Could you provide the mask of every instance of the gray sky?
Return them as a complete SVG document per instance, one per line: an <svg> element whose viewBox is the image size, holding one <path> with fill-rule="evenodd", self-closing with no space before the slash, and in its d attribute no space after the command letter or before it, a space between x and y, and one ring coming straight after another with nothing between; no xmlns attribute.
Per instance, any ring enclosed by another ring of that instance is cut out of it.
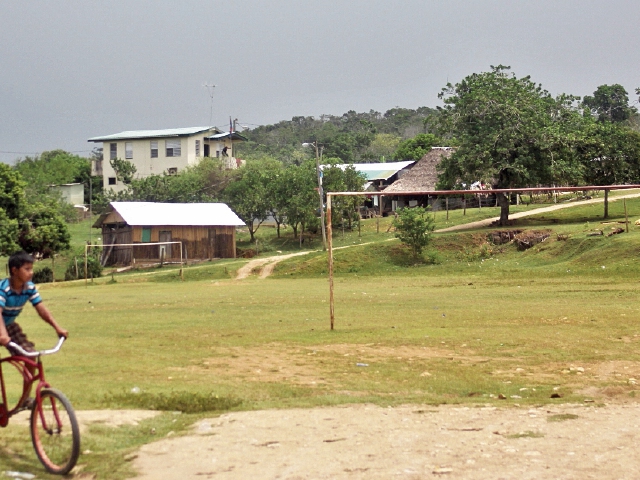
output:
<svg viewBox="0 0 640 480"><path fill-rule="evenodd" d="M437 94L447 81L456 82L468 74L489 70L489 65L508 64L518 76L529 75L553 93L590 94L601 84L621 83L631 95L639 85L640 3L636 0L241 0L107 0L5 1L0 4L0 160L10 162L23 155L59 148L87 155L93 146L86 138L129 130L211 125L226 126L230 115L249 126L272 123L299 115L341 114L351 109L359 111L438 105ZM204 83L214 83L213 120L209 122L211 101Z"/></svg>

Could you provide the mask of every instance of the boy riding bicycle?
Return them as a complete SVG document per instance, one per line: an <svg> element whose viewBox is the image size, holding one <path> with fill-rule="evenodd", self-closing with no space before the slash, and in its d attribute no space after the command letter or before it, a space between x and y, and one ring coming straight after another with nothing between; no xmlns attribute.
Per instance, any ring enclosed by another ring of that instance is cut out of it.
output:
<svg viewBox="0 0 640 480"><path fill-rule="evenodd" d="M31 353L36 345L29 341L20 327L15 321L26 302L30 301L41 318L55 329L58 336L68 337L68 331L59 326L49 311L44 305L34 283L32 283L34 258L25 252L20 252L11 256L8 262L10 277L0 281L0 312L4 321L0 321L0 345L6 346L13 356L18 353L6 345L12 341Z"/></svg>

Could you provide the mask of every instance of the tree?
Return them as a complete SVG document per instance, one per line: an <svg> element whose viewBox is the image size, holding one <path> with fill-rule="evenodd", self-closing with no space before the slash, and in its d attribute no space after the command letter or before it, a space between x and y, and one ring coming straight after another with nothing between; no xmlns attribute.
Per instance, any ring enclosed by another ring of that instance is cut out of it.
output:
<svg viewBox="0 0 640 480"><path fill-rule="evenodd" d="M339 159L330 159L325 159L325 167L323 170L323 185L325 192L338 192L342 191L355 192L363 191L363 188L366 181L366 176L361 172L356 171L353 165L338 167ZM333 197L333 210L338 214L333 217L333 224L339 224L346 218L350 229L354 220L359 219L358 208L363 202L363 197L343 196Z"/></svg>
<svg viewBox="0 0 640 480"><path fill-rule="evenodd" d="M25 211L21 223L18 240L21 248L28 253L41 255L44 259L52 256L56 253L70 248L70 234L66 226L65 220L59 212L57 206L53 200L46 204L40 203L29 205Z"/></svg>
<svg viewBox="0 0 640 480"><path fill-rule="evenodd" d="M635 131L620 124L609 122L602 123L598 122L591 125L585 142L581 149L581 157L583 165L583 173L585 182L590 185L606 185L630 183L635 183L640 176L640 132Z"/></svg>
<svg viewBox="0 0 640 480"><path fill-rule="evenodd" d="M624 87L620 84L608 85L605 84L598 87L592 96L584 96L583 103L600 122L608 122L619 123L628 120L632 114L636 113L636 109L629 106L629 101L628 94Z"/></svg>
<svg viewBox="0 0 640 480"><path fill-rule="evenodd" d="M441 162L438 188L458 188L481 180L499 190L529 186L577 183L581 178L581 169L577 150L584 136L584 119L575 97L564 95L555 98L528 77L518 78L509 72L509 68L501 65L483 73L469 75L456 85L448 84L439 95L444 101L438 121L440 134L455 137L458 146L453 154ZM508 224L509 200L506 195L500 194L497 199L501 208L500 225Z"/></svg>
<svg viewBox="0 0 640 480"><path fill-rule="evenodd" d="M55 201L50 199L46 204L40 203L28 204L25 192L25 183L18 172L5 164L0 164L0 255L9 255L21 248L30 253L39 254L46 258L69 247L70 236L64 219L59 213L58 206Z"/></svg>
<svg viewBox="0 0 640 480"><path fill-rule="evenodd" d="M117 180L125 184L130 184L132 181L137 170L133 163L124 159L117 158L113 159L110 159L110 164L114 171L116 175Z"/></svg>
<svg viewBox="0 0 640 480"><path fill-rule="evenodd" d="M362 154L362 160L369 162L384 162L391 160L401 141L401 137L393 134L383 133L379 133L374 136L372 141Z"/></svg>
<svg viewBox="0 0 640 480"><path fill-rule="evenodd" d="M315 160L310 160L299 166L290 165L283 171L280 181L281 190L280 194L283 202L282 207L288 223L292 228L294 237L296 237L304 232L306 227L314 222L316 218L316 212L318 208L318 199Z"/></svg>
<svg viewBox="0 0 640 480"><path fill-rule="evenodd" d="M269 183L274 181L275 171L280 165L270 161L249 163L238 171L238 178L229 184L222 194L232 208L245 222L249 230L251 241L255 241L255 233L273 209L272 200L268 193Z"/></svg>
<svg viewBox="0 0 640 480"><path fill-rule="evenodd" d="M429 208L417 207L411 208L404 208L397 210L398 216L393 220L393 224L396 229L396 237L404 244L410 247L414 258L420 257L424 248L429 244L431 234L435 228L435 220L432 214L429 214Z"/></svg>
<svg viewBox="0 0 640 480"><path fill-rule="evenodd" d="M413 160L418 161L426 154L430 152L433 146L442 146L442 140L432 134L419 134L410 139L402 141L399 145L393 156L394 159L399 160Z"/></svg>

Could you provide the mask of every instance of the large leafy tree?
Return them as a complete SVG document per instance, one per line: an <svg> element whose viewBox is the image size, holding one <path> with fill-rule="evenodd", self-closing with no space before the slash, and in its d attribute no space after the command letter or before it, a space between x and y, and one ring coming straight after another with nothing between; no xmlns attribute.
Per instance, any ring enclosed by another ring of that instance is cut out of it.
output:
<svg viewBox="0 0 640 480"><path fill-rule="evenodd" d="M251 241L255 241L255 234L259 227L267 218L273 209L272 198L269 194L269 185L274 181L280 166L279 162L271 161L249 162L245 167L239 170L237 179L229 184L222 194L231 207L242 219L246 223L251 237Z"/></svg>
<svg viewBox="0 0 640 480"><path fill-rule="evenodd" d="M592 96L585 96L583 100L584 105L591 110L594 116L596 116L600 122L612 122L617 123L627 121L636 111L635 107L629 107L629 101L628 94L625 88L619 84L607 85L606 84L598 87Z"/></svg>
<svg viewBox="0 0 640 480"><path fill-rule="evenodd" d="M631 129L620 124L609 122L593 122L588 129L588 133L581 149L581 157L583 165L583 172L585 183L592 185L605 185L629 183L636 183L640 177L640 132Z"/></svg>
<svg viewBox="0 0 640 480"><path fill-rule="evenodd" d="M59 213L58 205L52 200L45 204L37 203L30 204L27 200L25 189L26 184L19 173L7 165L0 163L0 255L9 255L21 248L29 253L38 254L46 258L69 247L70 236L64 219Z"/></svg>
<svg viewBox="0 0 640 480"><path fill-rule="evenodd" d="M582 173L577 154L577 147L582 140L584 119L574 97L563 95L555 98L528 77L517 78L507 66L492 67L490 71L468 76L456 85L448 84L439 95L444 101L438 124L441 134L455 137L458 147L450 157L443 160L440 166L439 188L461 187L479 180L499 189L505 189L529 186L574 183L579 181ZM498 201L501 208L500 225L508 224L509 200L505 195L498 195Z"/></svg>

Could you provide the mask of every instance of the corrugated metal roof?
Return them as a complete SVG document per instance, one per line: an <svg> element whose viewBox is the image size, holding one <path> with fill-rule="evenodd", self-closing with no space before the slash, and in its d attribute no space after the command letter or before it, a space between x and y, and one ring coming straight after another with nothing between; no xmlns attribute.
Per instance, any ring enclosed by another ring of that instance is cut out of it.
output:
<svg viewBox="0 0 640 480"><path fill-rule="evenodd" d="M206 138L213 140L217 140L226 138L231 137L232 140L239 140L248 141L248 138L247 138L240 134L236 132L230 133L231 132L227 132L223 133L220 133L212 135Z"/></svg>
<svg viewBox="0 0 640 480"><path fill-rule="evenodd" d="M379 163L357 164L352 164L356 171L364 173L367 181L380 180L386 180L401 170L415 163L414 161L403 161L399 162ZM351 165L349 164L338 164L340 165L334 165L344 170Z"/></svg>
<svg viewBox="0 0 640 480"><path fill-rule="evenodd" d="M216 127L208 126L202 126L200 127L189 127L172 129L156 130L148 130L126 131L110 135L95 137L88 139L89 142L102 142L115 140L136 139L167 137L175 137L188 136L212 130L219 132L219 131Z"/></svg>
<svg viewBox="0 0 640 480"><path fill-rule="evenodd" d="M128 225L135 226L245 226L244 222L233 212L229 206L223 203L166 203L144 202L111 202L112 207L119 213Z"/></svg>

